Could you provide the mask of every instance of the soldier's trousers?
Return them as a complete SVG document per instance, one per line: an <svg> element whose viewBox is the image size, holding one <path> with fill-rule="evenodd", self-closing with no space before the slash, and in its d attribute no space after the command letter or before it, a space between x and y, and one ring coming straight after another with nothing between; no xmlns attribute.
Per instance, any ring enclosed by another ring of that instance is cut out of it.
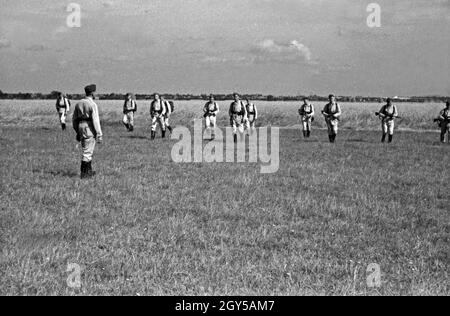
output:
<svg viewBox="0 0 450 316"><path fill-rule="evenodd" d="M389 132L389 135L394 135L394 132L395 124L394 120L383 120L382 122L382 126L383 134L388 134Z"/></svg>
<svg viewBox="0 0 450 316"><path fill-rule="evenodd" d="M206 116L205 120L206 128L211 128L215 129L217 125L217 120L216 116Z"/></svg>
<svg viewBox="0 0 450 316"><path fill-rule="evenodd" d="M327 126L328 130L328 134L331 136L337 135L338 133L339 122L338 120L334 120L326 119Z"/></svg>
<svg viewBox="0 0 450 316"><path fill-rule="evenodd" d="M245 126L247 128L245 129L251 130L249 129L254 130L256 127L256 121L255 116L251 115L247 118Z"/></svg>
<svg viewBox="0 0 450 316"><path fill-rule="evenodd" d="M129 112L125 114L123 118L123 123L126 125L130 125L128 126L134 127L134 112Z"/></svg>
<svg viewBox="0 0 450 316"><path fill-rule="evenodd" d="M165 127L170 129L170 116L165 116L164 121Z"/></svg>
<svg viewBox="0 0 450 316"><path fill-rule="evenodd" d="M81 139L82 153L82 161L85 162L91 162L93 157L96 141L95 136L92 131L93 129L92 123L88 122L82 122L81 124L80 122L78 133Z"/></svg>
<svg viewBox="0 0 450 316"><path fill-rule="evenodd" d="M233 134L235 134L236 135L238 131L242 134L244 133L244 117L242 116L232 116L230 120L230 124L233 130Z"/></svg>
<svg viewBox="0 0 450 316"><path fill-rule="evenodd" d="M311 131L312 122L312 118L303 117L302 119L303 131Z"/></svg>
<svg viewBox="0 0 450 316"><path fill-rule="evenodd" d="M161 129L161 131L165 131L166 129L165 121L165 117L161 116L155 116L153 117L152 118L152 124L151 128L152 132L156 132L157 126L159 125Z"/></svg>
<svg viewBox="0 0 450 316"><path fill-rule="evenodd" d="M444 122L442 123L441 124L441 142L445 142L445 137L447 133L447 142L450 143L450 123L446 124Z"/></svg>
<svg viewBox="0 0 450 316"><path fill-rule="evenodd" d="M60 109L59 111L58 109L58 114L60 119L60 123L62 124L66 124L67 114L65 109Z"/></svg>

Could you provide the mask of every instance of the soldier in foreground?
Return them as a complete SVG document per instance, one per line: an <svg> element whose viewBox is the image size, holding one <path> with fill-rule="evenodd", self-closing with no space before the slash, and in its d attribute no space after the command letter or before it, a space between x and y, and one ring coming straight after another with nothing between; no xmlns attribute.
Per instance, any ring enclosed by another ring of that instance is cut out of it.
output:
<svg viewBox="0 0 450 316"><path fill-rule="evenodd" d="M246 128L251 136L255 130L256 128L256 122L258 118L258 111L256 106L255 106L253 102L252 104L248 98L246 98L246 111L247 113Z"/></svg>
<svg viewBox="0 0 450 316"><path fill-rule="evenodd" d="M445 143L445 138L447 134L447 141L450 145L450 101L446 101L446 107L441 111L437 120L436 121L438 122L441 129L441 134L440 139L442 143Z"/></svg>
<svg viewBox="0 0 450 316"><path fill-rule="evenodd" d="M151 131L151 138L153 141L156 137L156 130L159 123L162 135L162 138L165 138L166 130L165 124L165 120L166 108L161 99L159 94L155 94L152 102L150 108L150 114L152 122Z"/></svg>
<svg viewBox="0 0 450 316"><path fill-rule="evenodd" d="M399 116L398 111L396 106L392 104L392 101L389 97L387 100L387 104L385 105L381 108L379 113L375 114L378 115L382 121L382 133L383 131L382 140L380 140L384 143L386 139L387 134L388 136L388 142L392 144L394 134L395 124L395 119Z"/></svg>
<svg viewBox="0 0 450 316"><path fill-rule="evenodd" d="M240 99L240 97L238 94L234 94L234 101L231 103L229 111L230 120L230 124L233 129L234 141L236 144L238 139L237 135L238 130L241 135L243 135L244 131L244 126L245 122L247 119L247 113L246 108L244 104Z"/></svg>
<svg viewBox="0 0 450 316"><path fill-rule="evenodd" d="M336 101L336 97L334 95L330 95L329 98L329 103L325 106L323 111L322 112L323 116L324 115L328 130L329 139L330 143L335 143L338 132L339 123L341 114L342 114L340 106Z"/></svg>
<svg viewBox="0 0 450 316"><path fill-rule="evenodd" d="M132 132L134 129L134 116L137 111L137 104L133 94L129 93L126 96L125 102L123 108L123 112L124 116L123 119L123 123L129 132Z"/></svg>
<svg viewBox="0 0 450 316"><path fill-rule="evenodd" d="M299 110L299 114L301 117L303 128L303 134L304 138L308 138L311 136L312 124L314 120L315 111L314 106L310 103L308 98L304 98L303 101L304 102L302 106L301 106Z"/></svg>
<svg viewBox="0 0 450 316"><path fill-rule="evenodd" d="M100 123L98 108L97 104L93 101L95 100L96 85L90 85L85 88L86 97L76 104L73 115L73 127L77 134L77 141L81 142L82 150L81 175L82 179L94 177L95 173L92 169L92 160L96 142L102 143L102 138L103 136Z"/></svg>
<svg viewBox="0 0 450 316"><path fill-rule="evenodd" d="M66 130L66 121L68 113L69 113L71 104L70 101L64 93L59 92L58 95L56 102L56 109L59 115L60 122L62 130Z"/></svg>
<svg viewBox="0 0 450 316"><path fill-rule="evenodd" d="M173 130L170 124L170 117L174 111L174 105L173 101L168 101L163 98L161 98L163 105L164 103L165 108L164 123L167 130L169 130L169 131L171 134Z"/></svg>
<svg viewBox="0 0 450 316"><path fill-rule="evenodd" d="M220 110L217 102L215 102L215 99L213 95L210 95L209 101L206 103L203 109L205 121L206 128L207 130L211 130L211 139L214 140L215 138L215 130L217 126L217 116Z"/></svg>

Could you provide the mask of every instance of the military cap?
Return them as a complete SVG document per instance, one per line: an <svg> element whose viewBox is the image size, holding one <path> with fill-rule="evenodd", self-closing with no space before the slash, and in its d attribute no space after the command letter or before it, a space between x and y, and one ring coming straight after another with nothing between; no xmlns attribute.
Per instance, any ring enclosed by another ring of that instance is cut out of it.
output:
<svg viewBox="0 0 450 316"><path fill-rule="evenodd" d="M87 95L92 93L95 92L96 92L96 85L94 84L90 85L89 85L85 87L85 92Z"/></svg>

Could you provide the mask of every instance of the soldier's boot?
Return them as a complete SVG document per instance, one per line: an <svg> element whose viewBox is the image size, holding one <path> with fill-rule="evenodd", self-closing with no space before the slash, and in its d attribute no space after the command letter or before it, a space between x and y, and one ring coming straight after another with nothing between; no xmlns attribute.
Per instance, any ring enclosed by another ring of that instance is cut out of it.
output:
<svg viewBox="0 0 450 316"><path fill-rule="evenodd" d="M129 131L132 132L134 131L134 126L130 124L129 127Z"/></svg>
<svg viewBox="0 0 450 316"><path fill-rule="evenodd" d="M441 133L441 138L440 136L441 142L442 143L446 144L445 143L445 139L446 133ZM450 140L450 135L449 137L449 142Z"/></svg>
<svg viewBox="0 0 450 316"><path fill-rule="evenodd" d="M66 129L66 125L67 124L63 123L61 125L63 131L67 130Z"/></svg>
<svg viewBox="0 0 450 316"><path fill-rule="evenodd" d="M87 163L83 161L82 160L80 169L81 173L80 175L81 179L85 179L87 176Z"/></svg>
<svg viewBox="0 0 450 316"><path fill-rule="evenodd" d="M303 137L306 138L307 138L307 131L303 131Z"/></svg>
<svg viewBox="0 0 450 316"><path fill-rule="evenodd" d="M309 129L307 132L307 138L310 138L311 134L311 132Z"/></svg>
<svg viewBox="0 0 450 316"><path fill-rule="evenodd" d="M170 126L167 126L168 131L169 129L170 134L172 134L173 130L174 129Z"/></svg>
<svg viewBox="0 0 450 316"><path fill-rule="evenodd" d="M238 142L238 138L237 134L234 134L234 143L237 143Z"/></svg>
<svg viewBox="0 0 450 316"><path fill-rule="evenodd" d="M87 177L90 178L94 177L96 174L96 172L92 170L92 162L88 162L87 165Z"/></svg>
<svg viewBox="0 0 450 316"><path fill-rule="evenodd" d="M388 142L391 143L392 143L393 139L393 135L389 135L389 139Z"/></svg>
<svg viewBox="0 0 450 316"><path fill-rule="evenodd" d="M166 135L166 131L162 131L162 138L164 139Z"/></svg>
<svg viewBox="0 0 450 316"><path fill-rule="evenodd" d="M383 133L381 142L384 143L386 139L387 134L385 133Z"/></svg>
<svg viewBox="0 0 450 316"><path fill-rule="evenodd" d="M335 141L335 135L329 135L329 139L330 143L334 143Z"/></svg>
<svg viewBox="0 0 450 316"><path fill-rule="evenodd" d="M336 134L332 134L334 135L331 135L331 141L330 139L331 143L335 143L337 135Z"/></svg>
<svg viewBox="0 0 450 316"><path fill-rule="evenodd" d="M156 137L156 133L157 132L153 131L151 133L151 140L154 140Z"/></svg>

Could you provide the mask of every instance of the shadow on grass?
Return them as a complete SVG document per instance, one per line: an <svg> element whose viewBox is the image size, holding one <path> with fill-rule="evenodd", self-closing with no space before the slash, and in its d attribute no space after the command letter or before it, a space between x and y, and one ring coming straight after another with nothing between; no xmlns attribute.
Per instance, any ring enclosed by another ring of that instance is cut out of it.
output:
<svg viewBox="0 0 450 316"><path fill-rule="evenodd" d="M56 170L48 171L36 169L32 169L34 170L32 172L36 174L44 174L51 175L57 177L63 177L72 178L79 177L79 175L77 172L64 170Z"/></svg>
<svg viewBox="0 0 450 316"><path fill-rule="evenodd" d="M350 139L346 140L346 142L351 143L372 143L372 141L365 139L360 138L358 139Z"/></svg>
<svg viewBox="0 0 450 316"><path fill-rule="evenodd" d="M134 139L147 140L148 138L144 136L133 135L129 135L127 136L122 136L119 138L126 139Z"/></svg>

